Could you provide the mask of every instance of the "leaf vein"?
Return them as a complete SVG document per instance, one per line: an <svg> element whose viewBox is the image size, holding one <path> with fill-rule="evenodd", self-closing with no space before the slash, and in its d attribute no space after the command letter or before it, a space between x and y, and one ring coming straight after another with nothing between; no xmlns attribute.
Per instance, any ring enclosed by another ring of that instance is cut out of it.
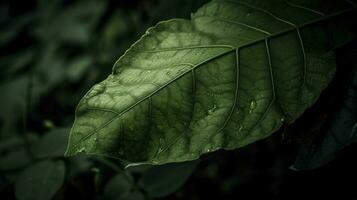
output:
<svg viewBox="0 0 357 200"><path fill-rule="evenodd" d="M313 9L300 5L298 5L288 1L285 1L287 5L290 5L288 6L293 7L308 11L322 16L325 16L325 14L319 11L317 11Z"/></svg>
<svg viewBox="0 0 357 200"><path fill-rule="evenodd" d="M252 9L255 10L259 11L271 16L272 17L278 21L288 24L294 27L296 26L295 24L289 21L277 16L271 12L265 9L254 6L244 2L239 1L227 0L223 0L220 2L234 3L232 4L242 5Z"/></svg>

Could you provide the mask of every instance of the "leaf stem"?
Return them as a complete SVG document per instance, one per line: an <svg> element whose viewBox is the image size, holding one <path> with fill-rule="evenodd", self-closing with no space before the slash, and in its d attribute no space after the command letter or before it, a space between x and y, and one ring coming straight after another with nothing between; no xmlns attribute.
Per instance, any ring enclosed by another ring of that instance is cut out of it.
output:
<svg viewBox="0 0 357 200"><path fill-rule="evenodd" d="M104 165L120 174L122 174L126 181L127 181L131 184L134 189L140 192L144 195L145 199L149 200L150 199L148 196L146 191L137 185L125 171L124 169L119 166L108 159L103 157L93 157L94 160Z"/></svg>

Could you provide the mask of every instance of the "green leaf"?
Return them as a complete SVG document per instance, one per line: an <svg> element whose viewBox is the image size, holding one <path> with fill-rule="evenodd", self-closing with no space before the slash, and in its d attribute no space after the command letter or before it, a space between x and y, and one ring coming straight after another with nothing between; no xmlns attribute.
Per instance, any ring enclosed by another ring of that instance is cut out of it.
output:
<svg viewBox="0 0 357 200"><path fill-rule="evenodd" d="M291 123L316 101L322 91L328 84L334 75L335 69L335 58L332 49L351 36L348 31L335 33L335 31L348 28L341 23L336 23L336 18L355 9L355 4L348 1L328 1L310 0L289 2L280 0L217 0L205 5L192 15L191 20L174 19L158 23L155 27L149 29L114 65L113 72L107 79L93 87L80 102L76 111L76 118L70 136L69 147L65 155L70 156L81 152L118 158L135 163L163 164L197 159L202 154L222 149L234 149L267 137L280 128L283 122Z"/></svg>
<svg viewBox="0 0 357 200"><path fill-rule="evenodd" d="M134 187L134 182L133 177L128 174L125 174L121 173L116 175L109 181L105 187L104 192L104 196L106 200L144 200L145 198L141 192Z"/></svg>
<svg viewBox="0 0 357 200"><path fill-rule="evenodd" d="M50 200L56 193L61 187L65 177L65 165L63 161L43 161L30 166L22 172L15 183L15 195L18 200Z"/></svg>
<svg viewBox="0 0 357 200"><path fill-rule="evenodd" d="M26 146L24 138L18 137L13 137L2 141L0 141L0 170L6 171L11 170L18 170L23 168L27 166L31 161L29 153L27 152L28 150ZM28 134L29 144L32 151L32 145L36 143L38 139L37 135L33 134Z"/></svg>
<svg viewBox="0 0 357 200"><path fill-rule="evenodd" d="M67 171L66 173L68 178L70 179L77 176L88 172L93 166L93 162L88 158L90 157L82 156L76 156L78 157L74 157L67 159Z"/></svg>
<svg viewBox="0 0 357 200"><path fill-rule="evenodd" d="M294 170L307 170L317 168L333 160L337 155L340 150L352 143L357 141L357 133L356 129L357 125L357 70L354 74L353 80L347 92L343 105L339 109L336 114L334 119L331 123L327 132L322 141L313 141L312 143L304 145L299 149L298 155L294 164L291 168Z"/></svg>
<svg viewBox="0 0 357 200"><path fill-rule="evenodd" d="M22 147L22 148L14 150L5 155L0 156L0 170L15 170L23 168L31 162L30 158L25 148Z"/></svg>
<svg viewBox="0 0 357 200"><path fill-rule="evenodd" d="M34 150L33 150L36 157L37 158L41 158L39 159L45 158L62 157L65 151L69 130L68 128L59 128L49 132L34 145Z"/></svg>
<svg viewBox="0 0 357 200"><path fill-rule="evenodd" d="M139 186L145 190L148 194L150 196L154 198L164 197L174 192L180 188L184 184L194 171L194 170L198 163L198 161L190 161L192 162L174 163L167 164L165 165L155 166L147 170L143 175L139 181Z"/></svg>
<svg viewBox="0 0 357 200"><path fill-rule="evenodd" d="M2 154L5 152L10 152L14 150L14 149L18 149L24 146L25 145L25 141L23 137L17 136L14 136L7 138L1 141L0 142L0 154ZM28 134L28 138L30 143L34 143L38 141L39 138L38 137L36 134Z"/></svg>

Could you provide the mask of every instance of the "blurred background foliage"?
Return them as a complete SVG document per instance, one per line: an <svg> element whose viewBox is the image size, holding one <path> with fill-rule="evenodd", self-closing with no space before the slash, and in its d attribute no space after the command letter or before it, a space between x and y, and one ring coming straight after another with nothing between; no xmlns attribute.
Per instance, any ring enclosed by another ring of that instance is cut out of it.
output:
<svg viewBox="0 0 357 200"><path fill-rule="evenodd" d="M357 197L354 191L355 187L352 183L357 179L356 164L352 161L355 157L356 145L352 145L339 152L336 160L321 168L305 172L296 172L288 169L294 162L297 151L299 156L292 169L306 169L315 168L331 160L331 155L324 155L322 162L315 154L321 135L335 133L340 126L348 137L352 131L345 127L345 122L353 127L353 135L356 140L356 85L351 85L357 54L355 42L338 50L338 63L337 76L331 85L324 93L316 106L312 108L293 126L285 127L270 138L234 151L220 151L203 156L199 161L159 166L139 166L126 169L116 160L98 157L78 156L64 159L63 154L66 147L70 127L73 121L75 106L93 84L102 80L109 74L114 63L147 28L162 20L180 17L188 18L190 13L209 0L75 0L40 0L34 1L8 0L0 3L0 127L0 199L40 200L51 199L163 199L244 199L260 197L275 197L292 198L309 195L327 196L335 194ZM329 148L334 141L328 140L321 143ZM329 130L328 124L335 120L337 124ZM342 149L345 145L340 144L333 151ZM342 120L335 119L335 113L343 113L338 115ZM349 143L352 141L341 139L342 143ZM345 101L350 106L347 110L344 105ZM345 100L346 94L352 94ZM334 158L338 153L332 152Z"/></svg>

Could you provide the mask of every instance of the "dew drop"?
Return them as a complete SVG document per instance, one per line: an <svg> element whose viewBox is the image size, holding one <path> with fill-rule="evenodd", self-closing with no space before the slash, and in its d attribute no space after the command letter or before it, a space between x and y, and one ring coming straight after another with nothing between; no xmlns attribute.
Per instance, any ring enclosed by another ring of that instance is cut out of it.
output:
<svg viewBox="0 0 357 200"><path fill-rule="evenodd" d="M285 118L281 118L280 121L283 122L285 121Z"/></svg>
<svg viewBox="0 0 357 200"><path fill-rule="evenodd" d="M250 103L250 108L249 113L252 113L254 109L255 109L257 105L256 101L252 100Z"/></svg>
<svg viewBox="0 0 357 200"><path fill-rule="evenodd" d="M250 109L252 110L256 108L257 103L256 103L254 100L250 102Z"/></svg>
<svg viewBox="0 0 357 200"><path fill-rule="evenodd" d="M210 115L214 113L217 107L215 103L212 108L208 110L208 114Z"/></svg>
<svg viewBox="0 0 357 200"><path fill-rule="evenodd" d="M85 150L85 147L83 147L79 149L78 152L81 153L85 152L86 148Z"/></svg>
<svg viewBox="0 0 357 200"><path fill-rule="evenodd" d="M159 145L158 143L159 149L158 147L157 154L158 154L162 153L163 149L162 147L164 144L164 139L163 138L159 138Z"/></svg>
<svg viewBox="0 0 357 200"><path fill-rule="evenodd" d="M97 137L93 137L95 138L92 140L97 141Z"/></svg>
<svg viewBox="0 0 357 200"><path fill-rule="evenodd" d="M100 171L100 169L96 167L92 167L94 168L91 168L91 171L95 173L99 173Z"/></svg>

